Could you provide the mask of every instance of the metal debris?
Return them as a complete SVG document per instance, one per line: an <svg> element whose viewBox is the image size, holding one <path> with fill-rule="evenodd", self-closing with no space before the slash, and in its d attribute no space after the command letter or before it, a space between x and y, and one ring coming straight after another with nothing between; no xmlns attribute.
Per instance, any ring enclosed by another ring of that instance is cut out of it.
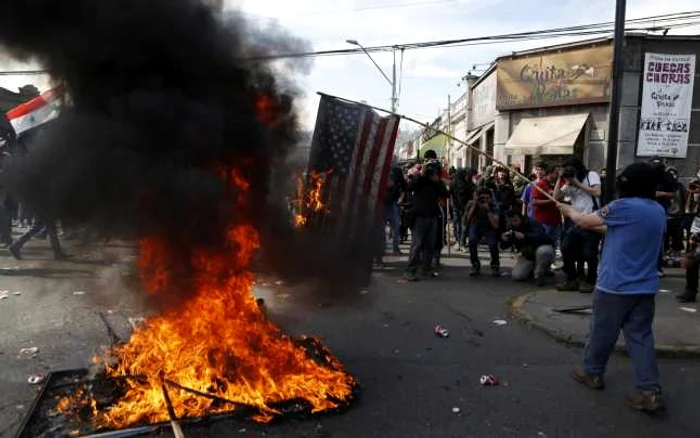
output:
<svg viewBox="0 0 700 438"><path fill-rule="evenodd" d="M690 313L696 313L697 311L697 309L695 308L684 307L680 307L680 310Z"/></svg>
<svg viewBox="0 0 700 438"><path fill-rule="evenodd" d="M493 325L494 324L498 326L503 326L508 324L507 320L497 319L493 321Z"/></svg>
<svg viewBox="0 0 700 438"><path fill-rule="evenodd" d="M132 329L136 329L140 326L144 324L146 320L144 317L129 317L127 319Z"/></svg>
<svg viewBox="0 0 700 438"><path fill-rule="evenodd" d="M453 407L452 410L453 413L457 414L461 412L461 409L458 407Z"/></svg>
<svg viewBox="0 0 700 438"><path fill-rule="evenodd" d="M74 290L73 295L79 296L84 295L87 293L84 291L75 291Z"/></svg>

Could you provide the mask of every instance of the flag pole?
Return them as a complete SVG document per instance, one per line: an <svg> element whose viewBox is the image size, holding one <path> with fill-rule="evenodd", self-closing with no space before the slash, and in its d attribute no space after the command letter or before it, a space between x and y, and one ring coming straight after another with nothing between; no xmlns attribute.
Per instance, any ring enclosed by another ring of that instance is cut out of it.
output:
<svg viewBox="0 0 700 438"><path fill-rule="evenodd" d="M394 115L402 119L412 122L425 128L431 129L438 133L443 135L452 140L486 157L516 176L529 183L530 179L523 174L510 168L508 165L497 159L487 153L444 131L405 115L399 114L383 108L352 100L319 92L317 92L318 95L333 98L367 107L379 111ZM533 185L533 187L557 205L561 204L554 197L536 185Z"/></svg>

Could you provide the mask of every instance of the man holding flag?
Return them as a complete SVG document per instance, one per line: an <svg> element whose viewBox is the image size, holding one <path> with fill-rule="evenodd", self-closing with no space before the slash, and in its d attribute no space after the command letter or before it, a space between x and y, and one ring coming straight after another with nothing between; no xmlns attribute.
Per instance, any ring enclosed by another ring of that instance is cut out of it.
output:
<svg viewBox="0 0 700 438"><path fill-rule="evenodd" d="M19 144L26 143L29 137L35 135L42 126L58 118L65 93L62 87L57 87L46 92L32 100L17 107L7 112L6 116L14 130ZM48 235L56 261L66 257L61 248L57 233L54 219L38 216L34 222L33 226L15 242L8 247L9 251L14 258L20 260L22 247L33 237L45 231Z"/></svg>

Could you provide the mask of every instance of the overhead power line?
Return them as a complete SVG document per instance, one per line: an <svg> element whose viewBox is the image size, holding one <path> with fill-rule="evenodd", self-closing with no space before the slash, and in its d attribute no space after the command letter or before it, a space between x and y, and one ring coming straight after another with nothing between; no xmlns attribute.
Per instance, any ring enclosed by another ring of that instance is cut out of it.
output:
<svg viewBox="0 0 700 438"><path fill-rule="evenodd" d="M614 21L596 23L515 33L455 39L364 47L367 52L384 52L399 49L412 49L446 47L468 45L501 43L534 39L545 39L572 36L611 34L614 29ZM629 20L626 21L627 31L654 31L700 25L700 11L685 12L659 15ZM342 49L306 52L273 54L266 56L249 58L253 60L267 60L312 57L354 55L363 53L362 49L349 48Z"/></svg>

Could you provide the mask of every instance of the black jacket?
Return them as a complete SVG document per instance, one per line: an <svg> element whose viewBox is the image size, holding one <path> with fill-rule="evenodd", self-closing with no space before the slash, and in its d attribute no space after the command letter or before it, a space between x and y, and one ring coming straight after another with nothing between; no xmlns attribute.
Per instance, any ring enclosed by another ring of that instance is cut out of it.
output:
<svg viewBox="0 0 700 438"><path fill-rule="evenodd" d="M506 240L501 241L501 249L507 249L514 246L516 250L528 260L534 260L536 251L540 246L547 245L553 245L552 239L546 234L544 227L540 224L527 218L523 218L520 228L511 230L523 233L526 237L521 240L513 238Z"/></svg>
<svg viewBox="0 0 700 438"><path fill-rule="evenodd" d="M455 210L461 212L465 210L467 203L473 199L475 189L475 185L468 176L468 174L464 169L460 169L456 172L451 189L451 198L452 204Z"/></svg>
<svg viewBox="0 0 700 438"><path fill-rule="evenodd" d="M441 181L434 181L428 177L421 175L415 179L412 183L409 183L408 190L413 192L412 201L412 206L411 211L415 216L426 217L436 217L440 215L439 200L448 196L448 193L445 184Z"/></svg>

